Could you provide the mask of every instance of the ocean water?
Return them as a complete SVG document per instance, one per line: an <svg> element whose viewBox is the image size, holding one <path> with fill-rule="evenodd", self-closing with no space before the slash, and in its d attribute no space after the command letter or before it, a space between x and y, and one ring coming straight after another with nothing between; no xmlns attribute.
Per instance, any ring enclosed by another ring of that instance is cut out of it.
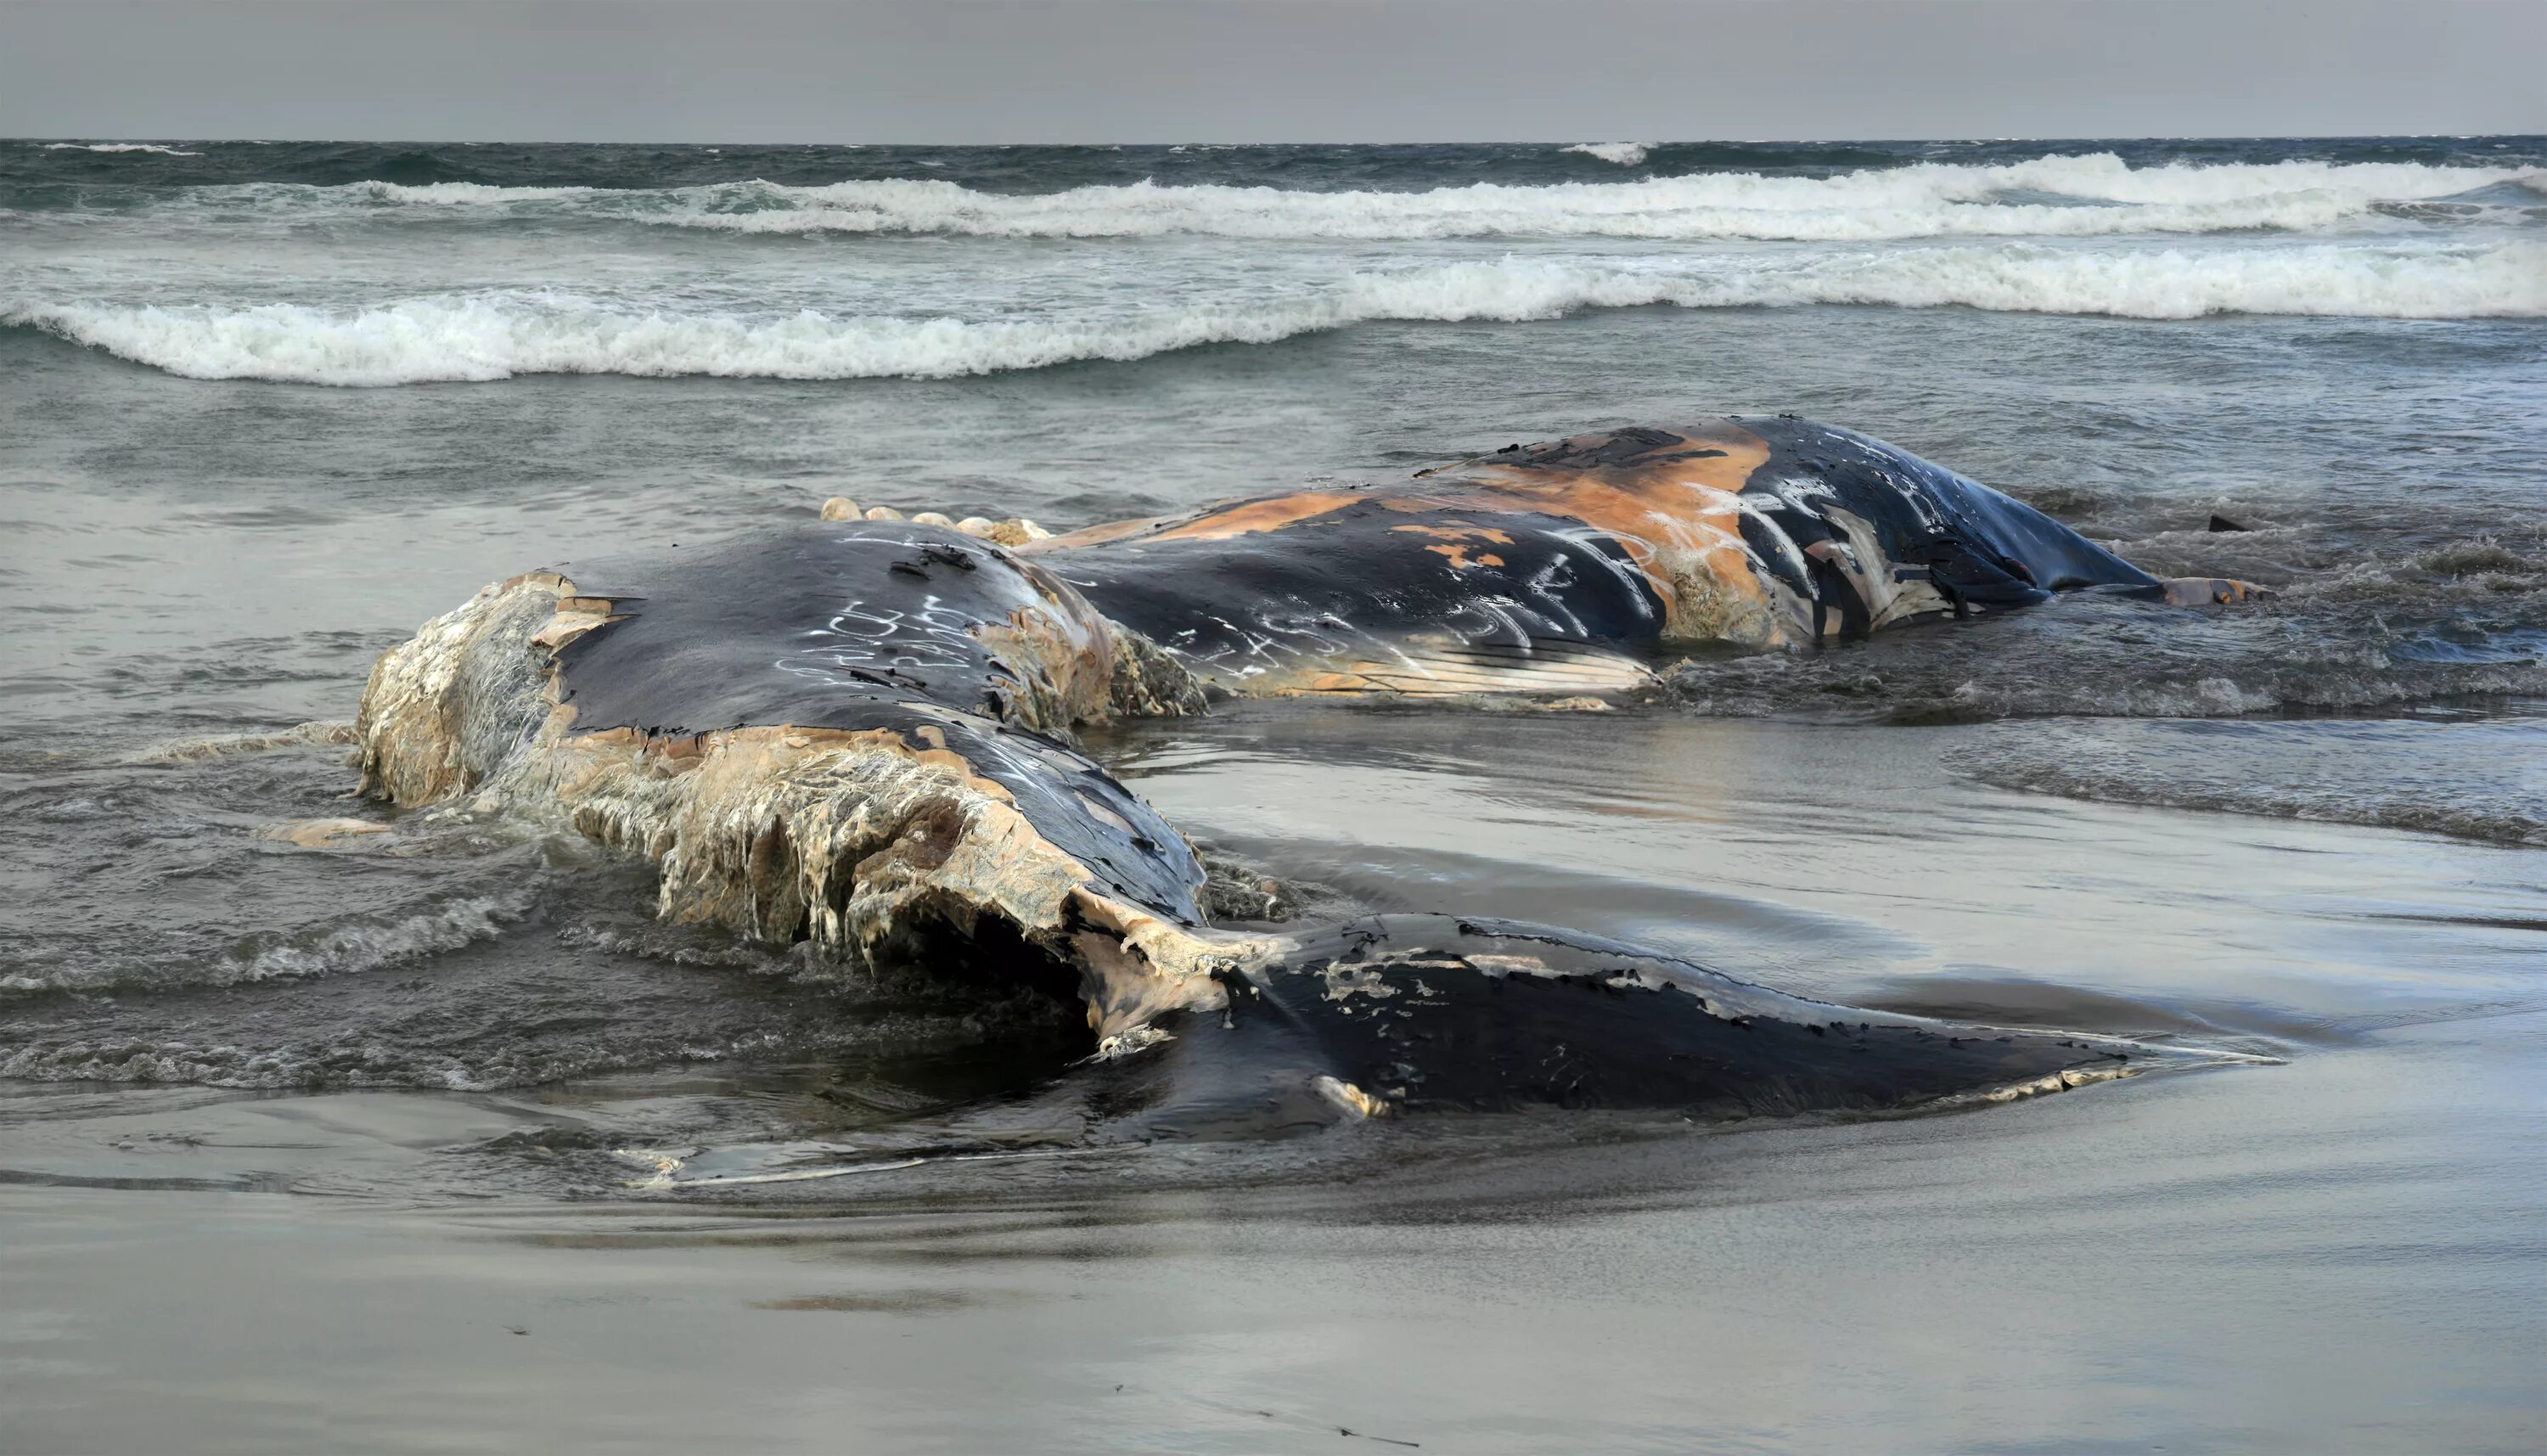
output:
<svg viewBox="0 0 2547 1456"><path fill-rule="evenodd" d="M1382 1437L1440 1450L2533 1451L2547 1435L2547 137L1360 147L913 148L0 141L0 1407L28 1451L432 1449L1324 1450ZM412 826L349 853L259 838L277 819L357 813L343 751L294 727L349 718L374 655L489 580L555 561L747 536L831 496L1075 525L1324 478L1379 479L1510 442L1716 413L1782 410L1867 430L2025 498L2161 574L2238 575L2279 594L2238 611L2080 600L1792 657L1692 652L1656 703L1604 717L1259 705L1097 734L1090 745L1178 824L1320 913L1399 907L1516 914L1654 942L1790 990L1947 1015L2198 1040L2276 1059L1929 1120L1727 1130L1625 1115L1432 1119L1264 1147L1057 1152L1038 1131L1061 1044L1035 997L857 977L707 931L656 926L642 869L501 817ZM787 1180L659 1187L655 1154L702 1177Z"/></svg>

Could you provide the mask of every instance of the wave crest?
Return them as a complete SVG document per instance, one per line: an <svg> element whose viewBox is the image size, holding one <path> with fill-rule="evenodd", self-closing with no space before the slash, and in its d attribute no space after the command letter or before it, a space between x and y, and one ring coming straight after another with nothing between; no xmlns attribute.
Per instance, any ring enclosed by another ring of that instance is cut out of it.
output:
<svg viewBox="0 0 2547 1456"><path fill-rule="evenodd" d="M2538 168L2311 162L2132 166L2111 152L1987 165L1925 163L1817 177L1719 172L1542 185L1477 184L1417 190L1297 190L1260 186L1108 184L1038 193L984 192L949 181L904 178L796 186L755 180L657 189L369 181L329 187L278 183L193 189L173 205L232 215L242 208L282 220L476 212L765 234L906 234L1028 238L1104 238L1182 235L1376 241L1512 236L1845 241L1969 236L2083 236L2269 230L2311 232L2411 219L2432 226L2534 222L2522 200L2547 193L2547 171ZM1645 159L1641 143L1589 143L1567 149L1626 165ZM2513 191L2514 202L2449 201L2490 189Z"/></svg>
<svg viewBox="0 0 2547 1456"><path fill-rule="evenodd" d="M183 150L166 144L128 142L55 142L46 144L44 149L49 151L75 150L96 153L150 153L176 157L199 157L205 153Z"/></svg>
<svg viewBox="0 0 2547 1456"><path fill-rule="evenodd" d="M348 309L282 303L234 307L35 302L0 305L0 324L34 328L181 376L354 385L499 380L523 374L695 375L799 379L952 378L1098 360L1127 361L1214 343L1259 344L1371 321L1541 320L1588 308L1664 304L1700 308L1831 303L2078 313L2177 320L2233 312L2427 318L2547 317L2547 244L2519 242L2444 254L2326 245L2270 250L2074 252L2024 245L1888 250L1792 259L1679 262L1667 267L1627 267L1515 259L1354 275L1308 295L1048 318L966 319L878 315L678 313L538 291L444 295Z"/></svg>
<svg viewBox="0 0 2547 1456"><path fill-rule="evenodd" d="M1652 143L1630 142L1609 142L1605 143L1581 143L1561 148L1565 153L1585 155L1622 166L1635 166L1645 161L1653 147Z"/></svg>
<svg viewBox="0 0 2547 1456"><path fill-rule="evenodd" d="M223 956L206 959L165 980L153 977L130 984L225 986L282 979L299 979L367 972L386 966L428 958L499 936L505 926L524 917L533 901L527 894L436 899L405 913L361 914L339 922L295 931L251 934ZM0 975L0 992L108 991L128 985L118 971L87 968L64 973Z"/></svg>

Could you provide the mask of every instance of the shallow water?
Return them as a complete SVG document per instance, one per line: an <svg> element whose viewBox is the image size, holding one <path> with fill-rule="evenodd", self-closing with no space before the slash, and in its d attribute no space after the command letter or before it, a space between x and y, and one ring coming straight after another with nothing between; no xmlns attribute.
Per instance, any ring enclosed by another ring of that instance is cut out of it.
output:
<svg viewBox="0 0 2547 1456"><path fill-rule="evenodd" d="M2534 969L2547 903L2522 850L2372 829L2021 798L1941 772L1936 756L1977 730L1610 722L1532 717L1439 720L1271 713L1142 733L1134 783L1171 814L1263 865L1370 899L1540 915L1658 940L1800 989L1907 1008L2182 1038L2275 1055L2279 1063L2156 1076L1987 1112L1853 1125L1694 1129L1651 1117L1561 1115L1378 1124L1305 1143L908 1163L853 1052L467 1093L267 1094L30 1085L5 1099L14 1411L32 1449L304 1449L657 1448L707 1440L757 1448L1316 1450L1352 1431L1452 1450L1818 1450L1880 1438L1899 1449L2528 1450L2539 1432L2546 996ZM699 1149L787 1138L792 1167L873 1166L850 1176L647 1194L622 1148Z"/></svg>
<svg viewBox="0 0 2547 1456"><path fill-rule="evenodd" d="M0 345L0 1401L14 1450L747 1448L1290 1450L1414 1440L1429 1450L2534 1450L2547 1432L2547 1041L2542 1041L2547 644L2547 324L2536 316L2440 317L2390 268L2380 308L2146 319L2033 303L1448 308L1241 343L951 379L628 378L639 370L356 389L172 373L171 358L13 321ZM504 817L418 814L341 853L258 838L277 819L359 814L341 744L240 740L350 715L373 656L483 583L534 565L747 536L832 495L1070 525L1328 476L1374 478L1509 441L1725 410L1786 409L1869 430L2027 497L2154 569L2263 580L2284 595L2236 613L2080 601L1793 658L1694 654L1653 703L1607 715L1250 706L1092 735L1090 748L1215 852L1285 884L1307 917L1377 907L1519 915L1645 941L1789 990L1955 1017L2169 1039L2267 1059L1926 1120L1713 1129L1627 1114L1411 1120L1272 1145L1079 1151L1061 1032L1039 996L836 969L653 919L643 871ZM511 151L475 164L394 149L70 154L0 143L6 308L362 311L490 286L498 313L572 271L610 311L743 320L892 292L909 310L993 326L1039 305L1102 329L1156 306L1275 310L1358 270L1873 268L1956 225L2179 298L2168 252L2300 265L2327 245L2446 259L2534 244L2535 141L2210 144L2039 166L2045 150L1652 151L1629 165L1555 148L1121 154ZM1829 189L1783 198L1819 235L1725 235L1722 195L1679 199L1669 231L1561 232L1623 200L1569 192L1741 170ZM1163 233L993 236L1064 190L1121 223L1141 180L1282 190L1247 233L1227 197ZM757 176L791 189L942 174L998 204L843 233L840 196L682 194ZM2282 207L2278 223L2028 234L2046 181L2104 190L2057 207ZM1405 196L1483 180L1532 216L1415 226ZM1869 211L1912 166L2021 170L1917 181L1918 230ZM640 188L602 199L362 193L388 187ZM2484 213L2431 219L2403 202L2467 194ZM792 218L772 237L698 216Z"/></svg>

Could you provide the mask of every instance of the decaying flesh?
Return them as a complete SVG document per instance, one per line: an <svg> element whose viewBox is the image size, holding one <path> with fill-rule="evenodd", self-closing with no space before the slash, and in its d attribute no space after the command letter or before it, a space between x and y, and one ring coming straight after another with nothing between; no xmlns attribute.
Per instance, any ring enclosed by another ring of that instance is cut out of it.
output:
<svg viewBox="0 0 2547 1456"><path fill-rule="evenodd" d="M613 620L611 600L582 594L563 576L539 571L491 586L382 657L370 678L356 726L365 793L406 808L485 795L559 816L586 838L651 860L660 872L659 914L670 921L719 923L779 945L804 940L842 958L893 958L942 930L972 937L988 917L1084 973L1093 1028L1100 1038L1140 1025L1162 1008L1215 1003L1213 973L1256 951L1252 941L1201 931L1189 898L1151 905L1054 844L1019 809L1015 794L946 742L977 732L984 712L920 701L892 703L904 726L864 729L779 725L655 734L625 726L578 731L576 707L563 698L558 651ZM983 624L981 638L1007 668L1009 721L1050 731L1099 720L1112 710L1175 712L1194 702L1190 689L1166 677L1164 659L1126 647L1088 615ZM1192 889L1202 877L1182 839L1160 849L1170 881L1187 865ZM1118 814L1093 799L1080 807L1092 817ZM1052 742L1035 750L1076 760Z"/></svg>

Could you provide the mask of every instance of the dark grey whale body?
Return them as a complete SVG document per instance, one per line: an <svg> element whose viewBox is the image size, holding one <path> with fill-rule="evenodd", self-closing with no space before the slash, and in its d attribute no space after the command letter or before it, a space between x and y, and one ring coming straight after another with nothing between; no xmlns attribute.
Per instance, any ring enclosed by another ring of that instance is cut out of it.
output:
<svg viewBox="0 0 2547 1456"><path fill-rule="evenodd" d="M1218 1137L1329 1126L1342 1114L1519 1111L1536 1108L1666 1110L1709 1121L1814 1114L1885 1115L2005 1100L2217 1059L2198 1052L2068 1033L1949 1023L1794 997L1650 949L1553 926L1470 916L1396 914L1365 917L1287 940L1281 955L1224 975L1226 1006L1165 1016L1141 1109L1116 1130L1143 1137Z"/></svg>

